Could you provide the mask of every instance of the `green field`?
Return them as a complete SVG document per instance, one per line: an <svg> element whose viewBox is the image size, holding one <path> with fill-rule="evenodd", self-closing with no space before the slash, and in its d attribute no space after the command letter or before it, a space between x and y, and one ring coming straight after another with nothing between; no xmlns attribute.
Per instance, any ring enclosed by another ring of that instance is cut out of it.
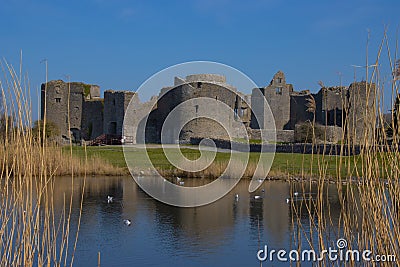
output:
<svg viewBox="0 0 400 267"><path fill-rule="evenodd" d="M299 175L308 176L321 176L321 174L328 177L337 177L339 167L343 176L348 174L350 169L351 176L357 176L355 169L355 163L360 161L360 156L356 156L342 157L304 154L286 153L276 153L273 162L270 173L271 176ZM88 158L95 157L101 158L115 166L127 169L122 146L97 146L95 147L87 147L86 151ZM148 154L153 165L160 170L172 170L174 168L166 158L162 148L147 148ZM185 157L192 160L196 159L200 156L200 152L196 149L186 148L182 148L181 151ZM226 153L218 152L214 162L223 165L227 163L230 158L230 153ZM84 158L85 154L84 148L79 146L73 146L73 155ZM257 165L260 153L250 153L249 164ZM138 158L137 155L142 154L143 150L137 149L129 148L129 152L133 157ZM358 164L358 170L360 173L360 164ZM67 151L69 148L65 148Z"/></svg>

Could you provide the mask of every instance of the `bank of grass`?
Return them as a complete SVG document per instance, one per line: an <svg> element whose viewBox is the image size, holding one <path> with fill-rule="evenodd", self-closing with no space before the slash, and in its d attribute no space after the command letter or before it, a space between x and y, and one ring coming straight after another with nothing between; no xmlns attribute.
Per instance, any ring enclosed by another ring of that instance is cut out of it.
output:
<svg viewBox="0 0 400 267"><path fill-rule="evenodd" d="M33 140L29 153L30 161L22 161L22 165L15 168L16 161L15 157L18 150L20 149L18 144L6 144L2 143L0 146L0 166L3 166L3 170L8 169L12 170L12 175L17 175L21 172L25 172L29 170L30 174L38 177L41 173L42 164L53 176L63 176L73 174L77 176L90 175L122 175L126 174L126 169L110 163L106 158L94 155L86 159L84 156L84 147L80 149L82 153L81 155L74 155L70 156L70 147L60 147L49 144L45 146L45 154L43 154L43 148ZM25 167L25 162L30 165Z"/></svg>
<svg viewBox="0 0 400 267"><path fill-rule="evenodd" d="M356 162L360 160L360 155L345 157L290 153L276 153L274 159L269 175L270 178L284 179L291 178L317 178L322 165L328 178L333 179L340 173L342 177L349 176L356 176L358 170L355 170ZM201 177L210 177L208 178L218 177L224 170L230 158L230 153L217 152L215 160L208 169L203 172L191 174L176 169L167 159L162 148L147 148L148 154L154 166L166 176L183 176L194 177L197 175ZM125 160L122 146L94 146L86 148L86 152L89 159L94 158L102 159L117 168L123 169L127 175L128 171ZM249 157L249 161L244 177L251 177L259 158L260 153L256 152L252 152ZM181 151L186 158L193 160L197 159L200 155L199 150L190 148L182 148ZM85 152L82 147L77 146L73 148L73 154L77 157L84 158ZM128 148L126 153L143 153L143 151L138 152L138 149ZM172 148L166 148L171 150Z"/></svg>

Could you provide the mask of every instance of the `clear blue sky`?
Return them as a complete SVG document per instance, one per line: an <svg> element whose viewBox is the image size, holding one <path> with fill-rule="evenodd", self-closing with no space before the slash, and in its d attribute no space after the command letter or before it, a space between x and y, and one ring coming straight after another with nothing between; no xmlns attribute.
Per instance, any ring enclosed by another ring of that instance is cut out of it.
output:
<svg viewBox="0 0 400 267"><path fill-rule="evenodd" d="M15 65L19 65L19 53L22 48L24 68L29 74L32 90L36 90L45 77L44 65L39 62L47 58L49 69L49 79L63 79L69 74L72 81L81 81L100 85L102 90L111 89L135 90L150 76L168 66L192 60L207 60L220 62L238 69L248 75L258 86L265 86L277 70L286 72L288 82L292 83L296 90L307 89L316 92L319 88L317 83L320 79L327 85L339 85L338 71L343 73L343 83L348 84L354 79L351 64L364 65L367 29L370 30L370 48L371 60L375 57L385 26L389 27L392 47L400 24L400 1L396 0L283 1L277 0L257 0L249 1L227 0L165 1L94 0L86 1L63 1L57 0L39 1L17 0L0 0L0 55ZM357 77L365 76L362 70L357 70Z"/></svg>

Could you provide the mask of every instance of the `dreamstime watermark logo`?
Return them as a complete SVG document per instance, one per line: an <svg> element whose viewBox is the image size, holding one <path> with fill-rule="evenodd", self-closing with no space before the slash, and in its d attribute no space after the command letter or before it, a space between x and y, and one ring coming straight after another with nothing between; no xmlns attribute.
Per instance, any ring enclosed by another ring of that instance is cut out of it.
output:
<svg viewBox="0 0 400 267"><path fill-rule="evenodd" d="M292 250L288 251L283 249L277 250L273 249L269 250L266 244L263 249L260 249L257 253L257 259L260 261L268 261L272 262L275 261L286 262L290 261L295 262L312 262L328 260L334 262L362 262L360 261L369 262L395 262L397 257L393 254L372 255L374 254L371 250L367 250L347 249L348 245L347 240L343 238L337 240L335 248L329 247L319 253L312 249L299 251L297 250Z"/></svg>
<svg viewBox="0 0 400 267"><path fill-rule="evenodd" d="M248 127L250 122L259 125L258 135L263 143L270 142L267 152L262 145L260 156L249 186L249 192L255 191L266 177L270 169L274 157L276 136L274 118L267 102L261 90L250 91L258 86L240 71L220 63L202 61L179 64L165 69L154 75L141 85L126 108L123 126L123 138L126 142L123 147L125 159L132 176L138 185L153 198L168 204L181 207L194 207L208 204L219 199L228 193L239 181L244 174L248 164L250 149ZM214 140L230 141L230 159L219 178L208 184L196 187L186 187L181 177L172 182L160 174L152 159L152 148L161 148L169 164L186 173L194 173L205 170L211 166L216 156L217 146ZM199 144L200 157L194 160L186 158L181 150L183 142L190 142L196 139ZM247 90L247 95L241 92ZM148 101L139 101L144 98Z"/></svg>

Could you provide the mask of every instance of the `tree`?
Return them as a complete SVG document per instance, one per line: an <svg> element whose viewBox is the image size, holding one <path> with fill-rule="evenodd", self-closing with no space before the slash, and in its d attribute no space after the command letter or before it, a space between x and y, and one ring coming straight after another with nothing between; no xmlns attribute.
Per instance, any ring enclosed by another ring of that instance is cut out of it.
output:
<svg viewBox="0 0 400 267"><path fill-rule="evenodd" d="M38 139L40 136L41 140L46 139L51 141L52 140L56 137L60 135L60 131L57 125L54 123L50 121L46 121L45 128L44 137L43 134L43 127L44 125L43 120L38 120L34 122L34 125L32 129L32 133L34 137Z"/></svg>
<svg viewBox="0 0 400 267"><path fill-rule="evenodd" d="M319 124L310 122L311 121L307 121L305 122L299 123L295 125L295 142L306 143L315 143L318 141L322 141L324 140L325 132L325 127Z"/></svg>

